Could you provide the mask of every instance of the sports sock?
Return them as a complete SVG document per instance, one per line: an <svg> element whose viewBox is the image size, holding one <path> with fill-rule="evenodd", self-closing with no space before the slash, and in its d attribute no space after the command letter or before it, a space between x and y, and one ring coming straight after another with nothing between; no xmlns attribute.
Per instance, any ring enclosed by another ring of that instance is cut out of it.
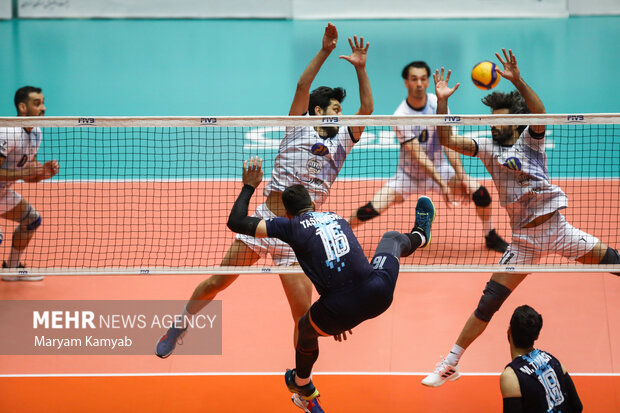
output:
<svg viewBox="0 0 620 413"><path fill-rule="evenodd" d="M482 221L483 229L483 235L486 236L493 230L493 226L492 219L490 216L489 219L486 221Z"/></svg>
<svg viewBox="0 0 620 413"><path fill-rule="evenodd" d="M445 359L447 363L453 366L457 365L465 349L456 344L455 344L450 352Z"/></svg>
<svg viewBox="0 0 620 413"><path fill-rule="evenodd" d="M411 233L415 239L415 236L419 236L420 237L420 241L419 244L415 245L414 246L414 241L412 241L412 248L417 248L421 245L424 245L426 242L426 236L420 232L414 229Z"/></svg>
<svg viewBox="0 0 620 413"><path fill-rule="evenodd" d="M10 268L17 268L20 262L20 258L23 252L23 250L18 250L12 247L7 262L7 267Z"/></svg>

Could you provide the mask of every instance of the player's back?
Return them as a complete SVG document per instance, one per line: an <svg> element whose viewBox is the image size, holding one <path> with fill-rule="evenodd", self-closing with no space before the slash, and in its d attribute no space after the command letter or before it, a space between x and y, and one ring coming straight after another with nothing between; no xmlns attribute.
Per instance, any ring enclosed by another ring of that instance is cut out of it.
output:
<svg viewBox="0 0 620 413"><path fill-rule="evenodd" d="M275 218L267 221L267 231L269 236L278 238L290 245L294 251L303 270L312 281L319 294L364 280L372 271L372 267L365 256L362 248L347 221L333 212L306 212L291 219L285 218Z"/></svg>
<svg viewBox="0 0 620 413"><path fill-rule="evenodd" d="M521 391L524 411L529 412L553 412L570 413L571 411L567 396L567 387L560 362L550 354L544 351L534 349L533 351L525 355L515 358L512 362L508 364L514 371L518 379Z"/></svg>

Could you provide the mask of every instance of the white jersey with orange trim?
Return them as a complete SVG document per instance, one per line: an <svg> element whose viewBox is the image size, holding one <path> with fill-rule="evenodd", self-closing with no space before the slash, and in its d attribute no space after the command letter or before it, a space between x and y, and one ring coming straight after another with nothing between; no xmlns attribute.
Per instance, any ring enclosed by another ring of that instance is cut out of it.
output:
<svg viewBox="0 0 620 413"><path fill-rule="evenodd" d="M33 128L30 133L26 132L22 127L15 127L13 128L0 128L0 156L4 157L5 159L0 168L7 170L16 170L25 168L36 157L42 138L42 132L40 128ZM13 181L0 181L0 192L13 185Z"/></svg>
<svg viewBox="0 0 620 413"><path fill-rule="evenodd" d="M531 132L527 126L513 146L503 146L488 138L480 138L474 139L477 145L477 155L481 160L492 177L499 194L501 205L506 208L513 230L520 229L538 217L568 207L568 199L566 195L558 186L551 184L547 168L544 133L539 135Z"/></svg>
<svg viewBox="0 0 620 413"><path fill-rule="evenodd" d="M317 208L324 202L329 193L330 188L338 175L347 156L356 142L348 127L341 127L336 135L331 138L321 138L313 127L287 127L276 157L271 179L265 188L263 195L267 196L273 191L283 192L287 187L297 184L302 184L308 191Z"/></svg>
<svg viewBox="0 0 620 413"><path fill-rule="evenodd" d="M408 142L417 139L421 147L437 169L444 170L449 167L447 159L445 156L437 135L437 130L435 126L396 126L394 128L398 140L401 145L400 151L398 168L400 169L412 179L416 180L431 179L419 162L417 162L403 145ZM437 110L437 96L431 93L427 93L426 105L422 109L418 110L409 105L407 99L403 100L394 113L395 116L411 115L435 115Z"/></svg>

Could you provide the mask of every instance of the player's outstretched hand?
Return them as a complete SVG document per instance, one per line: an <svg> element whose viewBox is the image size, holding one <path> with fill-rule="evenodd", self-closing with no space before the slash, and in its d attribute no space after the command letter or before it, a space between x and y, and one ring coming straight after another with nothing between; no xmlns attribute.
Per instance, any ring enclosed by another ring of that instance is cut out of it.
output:
<svg viewBox="0 0 620 413"><path fill-rule="evenodd" d="M255 188L261 183L263 175L262 166L263 158L255 157L251 157L249 161L244 161L243 166L243 172L242 179L243 183L251 186Z"/></svg>
<svg viewBox="0 0 620 413"><path fill-rule="evenodd" d="M347 331L343 331L342 333L337 334L333 336L335 340L335 341L339 342L346 341L347 339L347 334L346 336ZM353 335L352 330L348 330L349 335Z"/></svg>
<svg viewBox="0 0 620 413"><path fill-rule="evenodd" d="M334 50L337 44L338 34L336 26L329 22L326 27L322 42L322 47L324 51L330 52Z"/></svg>
<svg viewBox="0 0 620 413"><path fill-rule="evenodd" d="M503 66L504 71L497 69L501 76L513 83L520 80L520 71L517 65L516 58L510 48L507 54L505 47L502 50L505 60L497 53L495 54L498 59Z"/></svg>
<svg viewBox="0 0 620 413"><path fill-rule="evenodd" d="M57 160L51 160L53 161L48 161L44 164L43 165L43 173L40 180L48 179L51 178L56 175L59 171L59 164Z"/></svg>
<svg viewBox="0 0 620 413"><path fill-rule="evenodd" d="M366 64L367 51L368 51L369 45L368 41L364 47L364 38L360 36L359 43L357 36L354 35L353 42L350 37L348 40L352 50L352 54L348 56L344 55L339 56L339 58L344 59L351 63L355 67L360 69L364 69Z"/></svg>
<svg viewBox="0 0 620 413"><path fill-rule="evenodd" d="M444 80L444 67L442 67L440 73L437 69L433 75L435 86L435 94L439 100L446 100L457 90L461 83L457 83L453 88L449 88L448 84L451 74L451 70L448 70L447 74Z"/></svg>

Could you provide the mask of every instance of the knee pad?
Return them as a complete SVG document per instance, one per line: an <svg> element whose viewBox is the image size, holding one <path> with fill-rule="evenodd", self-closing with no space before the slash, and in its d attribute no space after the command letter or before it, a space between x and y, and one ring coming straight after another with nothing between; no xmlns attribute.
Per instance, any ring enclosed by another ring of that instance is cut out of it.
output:
<svg viewBox="0 0 620 413"><path fill-rule="evenodd" d="M33 231L37 229L41 225L42 219L39 213L31 206L29 206L28 209L20 221L20 226L24 225L27 231Z"/></svg>
<svg viewBox="0 0 620 413"><path fill-rule="evenodd" d="M604 256L600 262L600 264L620 264L620 256L617 250L614 249L610 247L608 247Z"/></svg>
<svg viewBox="0 0 620 413"><path fill-rule="evenodd" d="M379 216L379 212L376 211L373 205L370 202L365 205L359 208L357 211L356 215L359 220L363 222L366 221L370 220L378 216Z"/></svg>
<svg viewBox="0 0 620 413"><path fill-rule="evenodd" d="M389 231L384 234L377 247L375 252L375 256L379 254L389 254L399 259L405 253L410 250L410 242L408 238L403 234L397 231Z"/></svg>
<svg viewBox="0 0 620 413"><path fill-rule="evenodd" d="M489 322L494 314L501 306L510 294L512 290L492 280L487 283L477 308L473 314L482 321Z"/></svg>
<svg viewBox="0 0 620 413"><path fill-rule="evenodd" d="M491 203L491 199L490 195L488 191L485 187L481 185L478 190L475 191L472 195L472 199L475 205L481 207L488 207Z"/></svg>

